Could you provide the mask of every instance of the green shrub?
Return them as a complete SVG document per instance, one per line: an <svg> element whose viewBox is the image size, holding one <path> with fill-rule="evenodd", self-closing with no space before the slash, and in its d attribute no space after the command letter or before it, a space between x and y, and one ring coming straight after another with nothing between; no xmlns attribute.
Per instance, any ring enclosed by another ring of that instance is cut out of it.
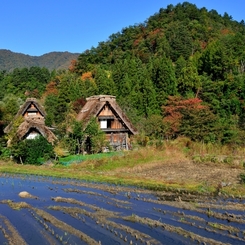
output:
<svg viewBox="0 0 245 245"><path fill-rule="evenodd" d="M196 163L202 163L203 160L202 159L200 155L196 155L192 157L193 162Z"/></svg>
<svg viewBox="0 0 245 245"><path fill-rule="evenodd" d="M27 164L40 164L40 161L37 160L40 158L44 158L42 159L47 160L54 156L53 146L42 136L40 136L34 139L26 139L17 143L16 144L12 146L11 151L14 158L18 162L24 163Z"/></svg>
<svg viewBox="0 0 245 245"><path fill-rule="evenodd" d="M233 157L228 156L229 157L226 157L223 161L225 162L223 163L232 164L234 161Z"/></svg>
<svg viewBox="0 0 245 245"><path fill-rule="evenodd" d="M240 174L241 182L244 183L245 183L245 174L241 173L243 174Z"/></svg>
<svg viewBox="0 0 245 245"><path fill-rule="evenodd" d="M0 155L1 159L5 160L9 160L11 155L11 152L9 148L5 147L1 149L1 157Z"/></svg>

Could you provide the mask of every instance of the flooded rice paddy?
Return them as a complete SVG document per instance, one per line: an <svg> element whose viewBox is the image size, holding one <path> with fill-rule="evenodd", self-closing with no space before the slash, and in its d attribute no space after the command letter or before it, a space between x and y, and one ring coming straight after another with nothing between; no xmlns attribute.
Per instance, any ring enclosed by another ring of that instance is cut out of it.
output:
<svg viewBox="0 0 245 245"><path fill-rule="evenodd" d="M12 175L5 174L0 176L0 244L103 244L107 245L114 244L215 244L245 244L245 201L241 199L228 199L212 197L198 196L187 193L153 192L136 188L84 182L72 179L60 179L36 176Z"/></svg>

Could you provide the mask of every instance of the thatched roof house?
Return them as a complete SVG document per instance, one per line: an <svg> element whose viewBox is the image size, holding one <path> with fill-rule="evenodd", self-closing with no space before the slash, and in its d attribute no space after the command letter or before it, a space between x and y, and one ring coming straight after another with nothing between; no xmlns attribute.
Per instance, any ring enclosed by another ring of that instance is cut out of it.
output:
<svg viewBox="0 0 245 245"><path fill-rule="evenodd" d="M137 131L119 106L116 101L116 97L111 95L95 95L97 96L92 96L86 99L87 102L77 116L77 120L83 122L85 127L88 123L92 117L96 117L98 122L100 126L100 129L106 133L106 137L110 144L111 145L117 148L123 148L127 149L130 145L130 141L129 139L131 135L137 134Z"/></svg>
<svg viewBox="0 0 245 245"><path fill-rule="evenodd" d="M39 135L41 135L47 139L50 143L52 143L57 139L55 135L53 133L50 128L45 125L45 118L46 114L44 109L38 102L35 98L28 98L26 101L20 108L13 120L4 130L6 134L10 133L13 128L13 124L16 119L20 117L23 117L23 121L19 126L16 132L16 137L17 135L18 140L28 139L32 139Z"/></svg>

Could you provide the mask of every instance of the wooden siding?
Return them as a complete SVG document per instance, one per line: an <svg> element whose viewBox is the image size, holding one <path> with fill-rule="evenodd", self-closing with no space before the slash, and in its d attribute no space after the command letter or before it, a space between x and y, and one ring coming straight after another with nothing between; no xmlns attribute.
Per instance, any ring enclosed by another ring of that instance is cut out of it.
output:
<svg viewBox="0 0 245 245"><path fill-rule="evenodd" d="M128 149L130 146L130 141L128 137L128 135L129 134L125 133L119 132L121 133L107 133L106 136L106 140L110 142L110 145L115 147L117 148L124 149Z"/></svg>
<svg viewBox="0 0 245 245"><path fill-rule="evenodd" d="M105 105L102 109L98 115L98 121L103 120L107 120L107 128L114 129L124 129L123 125L122 124L116 117L109 106L107 105Z"/></svg>
<svg viewBox="0 0 245 245"><path fill-rule="evenodd" d="M105 105L100 112L98 116L113 116L114 115L111 109L108 105Z"/></svg>

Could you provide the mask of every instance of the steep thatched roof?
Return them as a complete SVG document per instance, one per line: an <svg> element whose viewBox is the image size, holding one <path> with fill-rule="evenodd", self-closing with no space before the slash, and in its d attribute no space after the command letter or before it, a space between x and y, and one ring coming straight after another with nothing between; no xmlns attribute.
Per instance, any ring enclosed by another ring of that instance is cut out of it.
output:
<svg viewBox="0 0 245 245"><path fill-rule="evenodd" d="M41 106L35 98L27 98L25 102L20 108L16 115L15 116L12 122L11 121L9 125L6 125L8 126L4 129L4 133L8 133L10 132L12 128L13 122L14 121L20 116L24 116L25 113L32 103L34 105L36 109L40 112L41 116L44 117L46 116L45 110L44 110L43 106Z"/></svg>
<svg viewBox="0 0 245 245"><path fill-rule="evenodd" d="M92 117L97 117L100 112L106 104L109 105L115 116L121 120L126 127L131 133L132 134L137 134L137 130L134 127L130 121L116 102L116 98L115 96L107 95L99 95L95 96L92 96L86 99L87 101L82 110L78 113L77 118L78 121L83 121L85 127Z"/></svg>
<svg viewBox="0 0 245 245"><path fill-rule="evenodd" d="M28 118L19 126L17 131L16 133L19 140L23 140L28 134L33 129L40 133L41 135L47 139L49 143L54 143L57 139L56 137L50 129L45 125L44 120L45 119L36 118L32 117L34 118Z"/></svg>
<svg viewBox="0 0 245 245"><path fill-rule="evenodd" d="M16 113L17 118L20 114L21 115L23 116L31 104L33 104L44 118L46 115L45 111L43 107L44 106L41 106L35 98L27 98L25 102L20 108L17 114Z"/></svg>
<svg viewBox="0 0 245 245"><path fill-rule="evenodd" d="M5 133L10 133L11 129L12 131L14 121L18 118L22 116L24 120L20 125L16 131L16 135L19 140L21 140L25 139L28 134L32 131L34 130L41 134L44 137L51 143L52 143L57 140L56 136L54 134L45 124L45 118L46 114L44 109L38 102L35 98L28 98L25 103L21 106L19 110L15 116L13 120L4 130ZM38 110L39 114L34 114L30 116L24 116L26 112L37 112ZM35 106L30 106L33 105Z"/></svg>

